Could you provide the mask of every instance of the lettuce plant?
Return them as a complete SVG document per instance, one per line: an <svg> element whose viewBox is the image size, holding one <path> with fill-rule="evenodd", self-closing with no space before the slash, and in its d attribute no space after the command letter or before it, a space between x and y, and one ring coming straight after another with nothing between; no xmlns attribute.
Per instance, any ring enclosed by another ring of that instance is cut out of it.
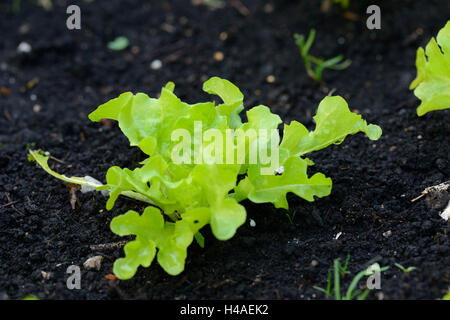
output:
<svg viewBox="0 0 450 320"><path fill-rule="evenodd" d="M243 109L243 95L237 87L227 80L214 77L204 83L203 90L220 97L223 103L205 102L191 105L183 102L173 93L174 83L168 83L162 90L159 98L152 98L142 93L135 94L128 92L100 106L89 115L90 120L97 121L106 118L117 120L120 128L127 137L131 145L140 148L148 157L134 170L112 166L106 173L106 185L101 184L89 177L67 177L52 171L47 165L48 155L37 151L30 151L30 157L49 173L60 179L108 193L107 210L112 209L119 195L141 200L148 205L141 214L131 210L112 219L110 226L113 232L120 236L135 235L135 239L124 246L125 257L115 261L113 271L119 279L128 279L134 276L139 266L148 267L156 257L159 264L168 274L177 275L183 271L188 247L195 239L202 247L205 241L199 230L209 224L213 234L218 240L229 240L246 220L246 209L239 203L245 199L258 203L273 203L275 207L288 209L287 193L291 192L310 202L330 194L332 185L331 179L320 173L309 176L306 169L314 163L305 157L309 153L343 141L347 135L363 132L372 140L377 140L381 135L381 128L366 122L361 116L351 112L345 100L338 96L324 98L320 104L315 117L316 127L312 132L296 120L285 126L282 140L277 129L282 122L279 116L272 113L268 107L260 105L247 111L248 122L243 123L239 114ZM270 151L271 156L277 152L276 166L260 159L253 161L251 151L257 143L262 151ZM214 133L214 139L196 139L196 128L200 122L204 130L204 136ZM180 146L179 132L191 134L195 140ZM244 133L244 139L228 134L229 131ZM181 149L186 149L181 163L177 157ZM269 138L265 131L270 130L272 134ZM216 157L210 158L205 155L209 153ZM244 149L243 157L238 153Z"/></svg>
<svg viewBox="0 0 450 320"><path fill-rule="evenodd" d="M420 99L421 103L417 109L418 116L422 116L430 111L446 109L450 107L450 21L448 21L444 28L439 31L436 39L432 38L424 50L421 46L417 51L416 61L417 75L410 86L410 90L414 90L416 97Z"/></svg>

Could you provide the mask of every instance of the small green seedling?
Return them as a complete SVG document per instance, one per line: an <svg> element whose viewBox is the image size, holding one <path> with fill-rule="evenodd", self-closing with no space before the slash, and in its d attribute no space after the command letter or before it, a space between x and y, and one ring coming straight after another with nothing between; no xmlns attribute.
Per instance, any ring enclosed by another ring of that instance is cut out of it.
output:
<svg viewBox="0 0 450 320"><path fill-rule="evenodd" d="M327 298L328 297L331 295L332 279L332 270L330 269L329 268L328 273L327 288L325 289L317 286L313 286L313 288L326 294Z"/></svg>
<svg viewBox="0 0 450 320"><path fill-rule="evenodd" d="M325 13L328 13L331 9L334 3L335 4L340 5L342 9L347 10L350 4L350 0L322 0L321 7L321 11Z"/></svg>
<svg viewBox="0 0 450 320"><path fill-rule="evenodd" d="M348 265L350 258L350 254L348 254L346 258L346 259L345 263L343 267L341 266L339 266L340 273L342 278L345 278L345 275L349 273L347 269L348 269Z"/></svg>
<svg viewBox="0 0 450 320"><path fill-rule="evenodd" d="M305 41L305 36L297 34L294 35L295 42L299 49L301 54L302 59L304 63L305 68L309 77L318 82L322 84L322 74L324 69L341 70L345 69L351 65L351 61L349 59L342 61L344 56L340 55L335 57L327 60L310 55L309 52L315 39L316 33L315 29L311 29L308 37Z"/></svg>
<svg viewBox="0 0 450 320"><path fill-rule="evenodd" d="M114 40L108 43L108 47L110 50L119 51L126 49L129 45L129 41L128 38L121 36L114 39Z"/></svg>
<svg viewBox="0 0 450 320"><path fill-rule="evenodd" d="M411 266L407 268L406 268L400 264L396 263L394 265L402 271L405 275L412 271L417 269L416 267L412 266Z"/></svg>
<svg viewBox="0 0 450 320"><path fill-rule="evenodd" d="M447 294L441 299L444 300L450 300L450 286L447 291Z"/></svg>
<svg viewBox="0 0 450 320"><path fill-rule="evenodd" d="M12 3L11 8L12 12L16 13L20 11L21 9L21 0L12 0Z"/></svg>
<svg viewBox="0 0 450 320"><path fill-rule="evenodd" d="M324 293L328 297L332 295L332 290L333 274L334 276L334 283L333 290L335 300L352 300L356 298L358 300L365 300L370 290L367 288L363 291L356 289L359 281L365 276L371 276L375 271L382 272L390 268L388 267L380 267L378 263L375 263L365 270L359 272L353 279L344 296L341 295L341 278L344 279L345 275L350 273L347 270L350 257L348 254L347 258L344 266L341 265L339 258L335 259L333 265L333 270L329 269L328 274L327 289L316 286L313 288Z"/></svg>
<svg viewBox="0 0 450 320"><path fill-rule="evenodd" d="M343 9L347 9L348 8L350 4L350 0L333 0L334 3L339 4L340 4Z"/></svg>
<svg viewBox="0 0 450 320"><path fill-rule="evenodd" d="M35 148L36 144L36 142L28 142L30 143L26 143L25 148L27 151L31 149Z"/></svg>
<svg viewBox="0 0 450 320"><path fill-rule="evenodd" d="M295 208L291 214L288 210L286 213L285 213L290 223L290 224L294 225L294 219L296 215L296 211Z"/></svg>

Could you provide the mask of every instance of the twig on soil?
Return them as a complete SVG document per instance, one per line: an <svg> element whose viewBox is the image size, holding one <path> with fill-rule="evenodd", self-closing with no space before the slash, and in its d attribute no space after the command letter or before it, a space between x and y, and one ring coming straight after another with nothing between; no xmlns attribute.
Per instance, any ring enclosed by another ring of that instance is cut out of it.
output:
<svg viewBox="0 0 450 320"><path fill-rule="evenodd" d="M11 201L5 204L1 205L0 204L0 208L4 208L9 206L13 206L15 204L19 202L20 201Z"/></svg>
<svg viewBox="0 0 450 320"><path fill-rule="evenodd" d="M95 245L90 245L90 249L93 251L111 250L120 248L124 246L128 241L129 240L124 240L118 242L101 244Z"/></svg>
<svg viewBox="0 0 450 320"><path fill-rule="evenodd" d="M446 190L447 190L450 185L450 181L448 181L437 185L425 188L419 196L411 200L411 203L413 203L430 193L442 192Z"/></svg>
<svg viewBox="0 0 450 320"><path fill-rule="evenodd" d="M72 185L70 185L70 189L69 193L70 195L69 202L71 206L72 210L76 210L77 205L78 203L78 207L81 207L81 205L78 199L76 193L77 188L78 190L78 186Z"/></svg>
<svg viewBox="0 0 450 320"><path fill-rule="evenodd" d="M12 201L9 195L10 194L6 194L7 199L8 203L2 206L1 208L8 206L12 206L10 207L19 214L23 216L24 216L24 213L23 213L17 209L14 205L16 203L20 201Z"/></svg>
<svg viewBox="0 0 450 320"><path fill-rule="evenodd" d="M145 58L151 60L153 60L152 59L164 54L167 52L173 52L177 50L182 49L186 47L186 44L184 40L180 40L176 42L160 48L155 50L149 54L149 56Z"/></svg>
<svg viewBox="0 0 450 320"><path fill-rule="evenodd" d="M165 64L166 64L177 61L185 52L185 50L181 49L171 54L164 58L162 62Z"/></svg>
<svg viewBox="0 0 450 320"><path fill-rule="evenodd" d="M233 8L234 8L243 16L248 16L250 13L249 9L240 1L238 0L230 0L229 3L229 5Z"/></svg>
<svg viewBox="0 0 450 320"><path fill-rule="evenodd" d="M49 158L61 164L62 164L66 163L64 161L57 158L55 158L55 157L50 155L50 157Z"/></svg>
<svg viewBox="0 0 450 320"><path fill-rule="evenodd" d="M7 120L12 124L14 125L14 121L12 117L7 110L4 110L4 115Z"/></svg>

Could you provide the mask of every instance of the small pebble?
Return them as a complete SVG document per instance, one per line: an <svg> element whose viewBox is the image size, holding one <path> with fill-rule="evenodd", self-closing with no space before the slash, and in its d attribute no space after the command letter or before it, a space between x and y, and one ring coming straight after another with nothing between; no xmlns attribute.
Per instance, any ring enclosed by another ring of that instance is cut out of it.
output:
<svg viewBox="0 0 450 320"><path fill-rule="evenodd" d="M11 92L10 89L6 88L7 87L3 87L0 89L0 93L5 96L9 96Z"/></svg>
<svg viewBox="0 0 450 320"><path fill-rule="evenodd" d="M214 60L219 62L224 60L224 54L220 51L216 51L214 54Z"/></svg>
<svg viewBox="0 0 450 320"><path fill-rule="evenodd" d="M227 40L228 36L228 33L224 32L221 32L219 36L219 38L222 42L223 41Z"/></svg>
<svg viewBox="0 0 450 320"><path fill-rule="evenodd" d="M134 54L138 54L140 51L140 47L135 45L136 46L132 46L131 48L131 52Z"/></svg>
<svg viewBox="0 0 450 320"><path fill-rule="evenodd" d="M447 221L450 220L450 200L445 210L440 214L441 218Z"/></svg>
<svg viewBox="0 0 450 320"><path fill-rule="evenodd" d="M37 113L41 111L41 106L39 104L35 104L33 107L33 112Z"/></svg>
<svg viewBox="0 0 450 320"><path fill-rule="evenodd" d="M32 48L30 44L26 42L22 42L18 45L17 50L17 52L20 53L30 53L32 50Z"/></svg>
<svg viewBox="0 0 450 320"><path fill-rule="evenodd" d="M161 29L166 32L171 34L175 32L177 28L172 25L167 23L163 23L161 26Z"/></svg>
<svg viewBox="0 0 450 320"><path fill-rule="evenodd" d="M24 24L20 26L18 30L20 34L23 34L21 35L29 33L30 29L31 29L29 24Z"/></svg>
<svg viewBox="0 0 450 320"><path fill-rule="evenodd" d="M252 227L256 227L256 222L252 219L250 219L250 226Z"/></svg>
<svg viewBox="0 0 450 320"><path fill-rule="evenodd" d="M41 274L43 279L46 280L50 279L50 278L52 274L53 273L42 271L44 270L41 270Z"/></svg>
<svg viewBox="0 0 450 320"><path fill-rule="evenodd" d="M382 292L378 292L374 294L377 296L378 300L384 300L384 295Z"/></svg>
<svg viewBox="0 0 450 320"><path fill-rule="evenodd" d="M152 62L150 66L152 70L158 70L162 68L162 62L159 60L157 59L153 61Z"/></svg>
<svg viewBox="0 0 450 320"><path fill-rule="evenodd" d="M183 16L179 18L179 23L182 25L187 25L189 22L188 18L187 18Z"/></svg>
<svg viewBox="0 0 450 320"><path fill-rule="evenodd" d="M272 13L274 10L274 8L272 4L268 4L264 5L264 12L267 13Z"/></svg>
<svg viewBox="0 0 450 320"><path fill-rule="evenodd" d="M103 256L95 256L88 259L83 263L83 266L86 270L90 270L94 269L98 271L99 269L100 271L102 260L103 262Z"/></svg>
<svg viewBox="0 0 450 320"><path fill-rule="evenodd" d="M392 235L392 231L390 230L389 230L385 232L384 231L383 235L386 239L387 238L391 236Z"/></svg>
<svg viewBox="0 0 450 320"><path fill-rule="evenodd" d="M266 81L269 83L274 83L275 81L276 80L274 75L270 75L266 77Z"/></svg>
<svg viewBox="0 0 450 320"><path fill-rule="evenodd" d="M274 174L277 175L282 175L284 171L284 166L282 166L280 167L276 169L275 168Z"/></svg>

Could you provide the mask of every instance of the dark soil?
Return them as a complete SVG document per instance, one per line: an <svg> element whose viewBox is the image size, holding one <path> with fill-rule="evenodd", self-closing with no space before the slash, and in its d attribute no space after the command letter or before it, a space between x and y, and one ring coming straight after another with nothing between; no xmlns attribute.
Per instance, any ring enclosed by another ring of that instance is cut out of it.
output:
<svg viewBox="0 0 450 320"><path fill-rule="evenodd" d="M119 298L170 299L321 299L326 297L312 286L326 286L327 272L335 258L351 256L345 287L356 273L376 261L391 268L382 274L382 289L369 295L369 299L440 299L450 286L450 257L449 224L439 217L439 210L429 208L423 199L410 203L424 188L449 180L450 139L449 110L434 112L418 119L415 112L419 102L407 87L415 75L414 61L417 47L426 44L450 18L450 3L446 1L379 1L382 11L382 30L369 31L365 26L365 8L374 1L352 1L351 11L357 14L358 21L349 20L337 6L327 14L320 13L318 1L242 1L251 13L245 17L234 7L212 10L204 6L193 6L190 1L97 0L79 2L82 13L82 31L69 31L66 27L66 7L74 1L57 1L50 12L24 0L19 13L10 13L7 1L0 5L0 87L4 87L0 96L0 297L13 300L32 293L43 299L115 299ZM322 172L333 179L332 195L312 203L290 196L290 214L295 216L291 225L285 211L245 202L249 218L256 220L256 228L245 223L231 241L220 242L205 228L206 248L191 245L185 272L175 277L169 276L155 263L148 269L141 268L131 281L105 280L112 271L113 260L123 255L123 250L91 251L90 245L120 241L109 229L111 218L131 208L142 210L141 204L121 198L111 212L104 210L106 199L100 194L77 194L81 207L73 210L69 202L69 188L26 160L26 147L41 148L64 162L49 161L57 171L70 175L90 175L102 181L108 168L113 165L134 168L143 157L139 150L131 148L115 122L111 127L90 122L87 116L95 107L125 91L146 92L155 97L167 81L177 82L176 94L191 103L210 98L201 91L202 82L213 75L224 77L237 84L246 95L246 107L267 104L287 122L296 119L313 129L312 117L321 99L333 88L348 100L351 108L360 111L369 122L379 124L383 129L383 137L375 143L360 135L349 137L344 143L313 154L314 170ZM307 77L292 36L296 33L308 33L311 28L317 29L317 39L312 53L329 57L342 54L354 62L344 71L324 71L325 86L318 86ZM105 256L100 271L82 271L81 290L68 290L66 268L73 264L81 266L86 259L97 254ZM107 50L108 42L121 35L128 37L132 46L121 52ZM31 54L19 54L16 49L23 40L32 45ZM393 263L419 268L405 276ZM158 58L164 63L160 70L151 70L150 63ZM223 52L223 61L213 60L215 51ZM266 82L267 75L275 76L275 83ZM49 279L43 279L42 271L51 274ZM34 79L40 79L34 86L29 82Z"/></svg>

